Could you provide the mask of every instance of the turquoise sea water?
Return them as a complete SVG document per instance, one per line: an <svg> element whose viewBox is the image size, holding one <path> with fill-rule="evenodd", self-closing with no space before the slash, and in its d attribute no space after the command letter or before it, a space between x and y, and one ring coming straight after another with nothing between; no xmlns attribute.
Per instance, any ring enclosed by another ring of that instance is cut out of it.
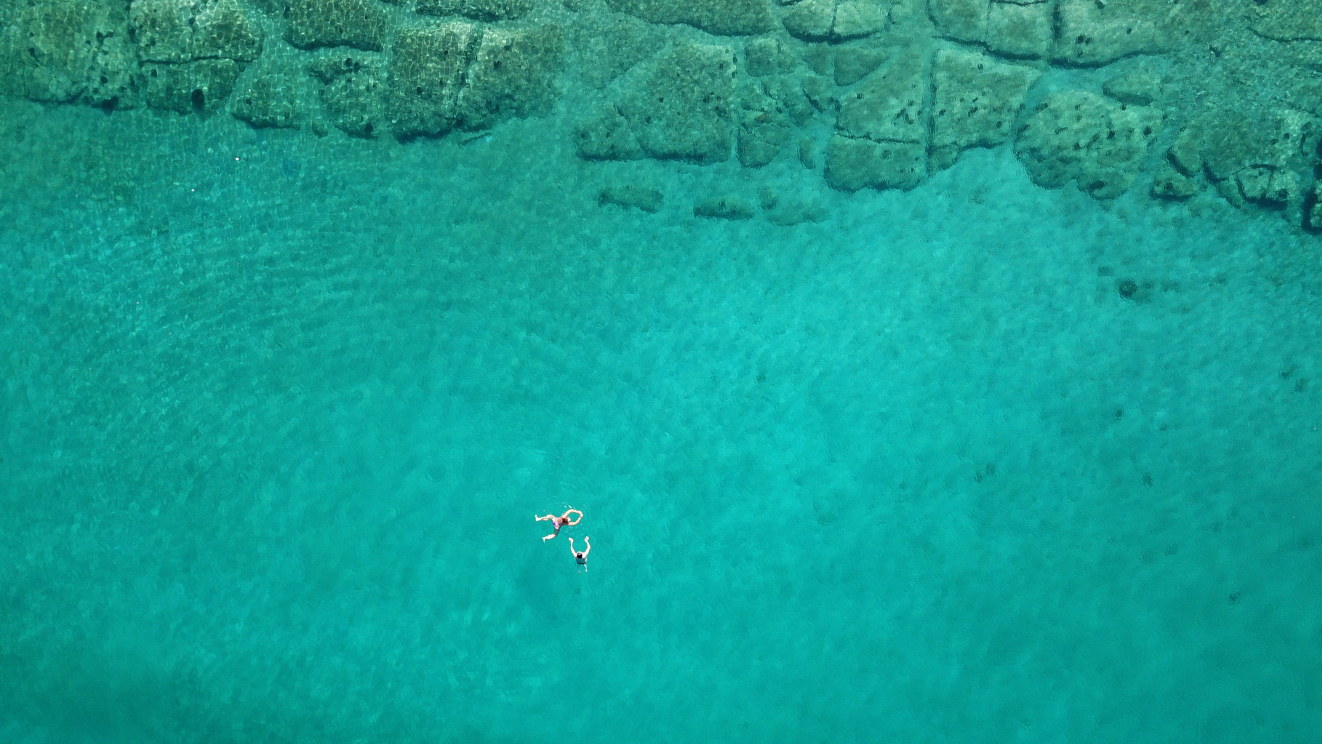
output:
<svg viewBox="0 0 1322 744"><path fill-rule="evenodd" d="M976 151L914 191L836 195L800 168L747 180L736 167L582 163L544 121L513 122L474 142L376 143L251 130L237 122L5 103L0 122L0 739L9 742L537 742L1309 742L1322 727L1322 277L1319 239L1208 200L1166 208L1137 197L1104 206L1075 191L1035 188L1008 151ZM827 220L790 227L693 218L692 201L715 192L756 192L771 181L779 198L827 206ZM645 177L665 183L667 207L654 216L596 204L601 183ZM551 542L533 516L573 506L586 516ZM565 538L593 538L588 572L578 571Z"/></svg>

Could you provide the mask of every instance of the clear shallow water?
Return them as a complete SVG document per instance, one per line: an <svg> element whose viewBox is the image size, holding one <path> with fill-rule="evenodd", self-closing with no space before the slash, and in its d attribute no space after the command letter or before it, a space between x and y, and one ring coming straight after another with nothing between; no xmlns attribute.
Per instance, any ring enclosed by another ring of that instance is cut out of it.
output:
<svg viewBox="0 0 1322 744"><path fill-rule="evenodd" d="M777 173L780 196L829 204L828 221L791 228L693 219L689 205L714 191L756 189L733 168L580 163L541 121L503 125L488 142L390 145L252 132L235 123L7 105L4 113L0 269L0 458L0 734L14 742L326 742L1099 741L1297 742L1322 725L1322 601L1316 587L1322 560L1322 370L1317 239L1213 205L1191 213L1122 202L1108 210L1075 193L1033 188L1008 152L978 152L911 193L829 194L813 174ZM664 179L668 207L655 217L597 206L602 181ZM587 574L532 516L570 506L587 514L567 535L594 541Z"/></svg>

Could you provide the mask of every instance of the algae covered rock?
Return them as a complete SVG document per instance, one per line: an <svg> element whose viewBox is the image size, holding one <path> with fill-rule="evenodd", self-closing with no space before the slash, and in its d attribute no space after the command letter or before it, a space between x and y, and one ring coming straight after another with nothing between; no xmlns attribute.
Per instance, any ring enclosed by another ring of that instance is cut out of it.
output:
<svg viewBox="0 0 1322 744"><path fill-rule="evenodd" d="M714 35L754 35L771 31L776 25L766 0L607 0L608 7L617 12L627 13L654 23L679 24L690 25Z"/></svg>
<svg viewBox="0 0 1322 744"><path fill-rule="evenodd" d="M488 127L510 116L526 117L544 112L556 98L555 78L561 69L565 42L563 33L558 25L548 24L531 28L509 28L489 27L484 31L457 102L459 116L465 128L475 129Z"/></svg>
<svg viewBox="0 0 1322 744"><path fill-rule="evenodd" d="M1055 60L1072 64L1100 65L1134 54L1151 54L1168 50L1172 40L1169 28L1177 18L1180 4L1164 0L1058 0L1056 11L1057 33L1053 56Z"/></svg>
<svg viewBox="0 0 1322 744"><path fill-rule="evenodd" d="M1151 195L1158 198L1169 200L1181 200L1189 198L1198 193L1199 189L1198 180L1183 172L1171 162L1163 161L1154 175L1151 191Z"/></svg>
<svg viewBox="0 0 1322 744"><path fill-rule="evenodd" d="M534 6L533 0L417 0L416 12L429 15L463 15L472 19L491 22L496 21L518 19L527 14Z"/></svg>
<svg viewBox="0 0 1322 744"><path fill-rule="evenodd" d="M928 56L922 47L914 46L897 54L884 66L856 85L842 100L836 126L837 132L829 142L826 155L825 178L833 188L851 191L863 188L910 188L917 185L927 173L928 130L924 107L928 82Z"/></svg>
<svg viewBox="0 0 1322 744"><path fill-rule="evenodd" d="M1252 203L1298 207L1304 192L1296 173L1308 170L1318 146L1318 127L1314 118L1306 112L1289 108L1258 109L1246 108L1212 110L1194 121L1180 133L1168 154L1170 160L1189 175L1205 175L1228 201L1237 206Z"/></svg>
<svg viewBox="0 0 1322 744"><path fill-rule="evenodd" d="M851 90L842 100L837 127L843 135L854 137L866 137L876 141L925 142L927 127L923 114L927 85L928 56L921 47L914 47L895 56L886 66L871 74Z"/></svg>
<svg viewBox="0 0 1322 744"><path fill-rule="evenodd" d="M226 58L244 62L256 59L262 51L263 35L258 25L247 16L236 0L135 0L130 7L130 24L137 42L141 60L153 62L186 62L198 59Z"/></svg>
<svg viewBox="0 0 1322 744"><path fill-rule="evenodd" d="M736 150L740 163L746 167L761 167L771 162L790 140L799 127L811 118L813 110L802 90L792 80L782 77L773 77L745 87L740 91L738 108L739 126Z"/></svg>
<svg viewBox="0 0 1322 744"><path fill-rule="evenodd" d="M925 144L909 142L876 142L870 139L848 137L837 134L832 137L827 147L825 177L829 185L839 190L854 191L864 188L911 188L917 185L926 174L926 157Z"/></svg>
<svg viewBox="0 0 1322 744"><path fill-rule="evenodd" d="M390 25L387 12L372 0L288 0L286 38L291 44L303 48L330 46L349 46L369 51L381 51Z"/></svg>
<svg viewBox="0 0 1322 744"><path fill-rule="evenodd" d="M889 57L888 50L869 46L847 46L838 48L834 56L834 80L837 86L847 87L866 77L877 69Z"/></svg>
<svg viewBox="0 0 1322 744"><path fill-rule="evenodd" d="M632 129L630 123L612 103L601 106L576 125L574 134L577 156L586 160L630 160L644 158L644 153Z"/></svg>
<svg viewBox="0 0 1322 744"><path fill-rule="evenodd" d="M938 32L945 37L960 41L980 43L986 41L986 22L990 7L990 0L929 0L929 11Z"/></svg>
<svg viewBox="0 0 1322 744"><path fill-rule="evenodd" d="M1162 94L1162 77L1155 73L1141 68L1132 70L1104 82L1103 91L1106 95L1123 103L1143 106L1150 105L1158 100Z"/></svg>
<svg viewBox="0 0 1322 744"><path fill-rule="evenodd" d="M525 117L541 113L551 106L556 94L554 81L561 68L565 42L562 30L555 23L534 27L486 27L466 21L455 21L443 24L401 29L393 47L386 88L386 115L392 131L400 138L441 135L460 125L468 129L487 128L511 116Z"/></svg>
<svg viewBox="0 0 1322 744"><path fill-rule="evenodd" d="M1126 190L1141 168L1149 147L1161 130L1163 114L1153 107L1128 107L1086 91L1070 90L1050 94L1023 124L1015 141L1015 152L1037 185L1054 188L1076 179L1080 188L1098 198L1114 198Z"/></svg>
<svg viewBox="0 0 1322 744"><path fill-rule="evenodd" d="M1265 37L1281 41L1322 41L1322 0L1276 0L1272 2L1258 2L1255 9L1251 27L1257 33Z"/></svg>
<svg viewBox="0 0 1322 744"><path fill-rule="evenodd" d="M1296 201L1301 195L1299 178L1291 171L1278 169L1266 166L1255 166L1239 171L1235 176L1235 182L1244 200L1268 206L1284 206Z"/></svg>
<svg viewBox="0 0 1322 744"><path fill-rule="evenodd" d="M636 87L630 86L617 102L618 110L628 122L638 144L647 156L659 159L682 159L705 163L722 161L728 158L733 144L733 105L735 66L735 53L731 47L680 41L659 55L640 70Z"/></svg>
<svg viewBox="0 0 1322 744"><path fill-rule="evenodd" d="M599 106L577 123L575 134L578 155L586 159L632 159L641 157L688 160L703 163L723 161L729 157L734 138L735 50L727 46L678 41L655 57L632 70L618 81L619 91L612 101Z"/></svg>
<svg viewBox="0 0 1322 744"><path fill-rule="evenodd" d="M797 61L789 50L779 40L772 38L759 38L748 41L744 51L745 62L744 67L745 73L753 77L763 77L793 70L797 65Z"/></svg>
<svg viewBox="0 0 1322 744"><path fill-rule="evenodd" d="M231 114L255 127L287 128L297 126L299 118L296 100L292 93L294 87L290 81L281 76L273 74L268 74L253 77L246 86L242 86L235 96L231 110Z"/></svg>
<svg viewBox="0 0 1322 744"><path fill-rule="evenodd" d="M578 65L576 71L582 80L593 88L602 88L654 54L665 45L665 34L670 30L628 15L608 13L604 14L584 14L565 28L569 45L581 60L590 60L589 64Z"/></svg>
<svg viewBox="0 0 1322 744"><path fill-rule="evenodd" d="M788 8L781 20L789 33L799 38L811 41L840 41L868 36L885 30L890 8L893 3L889 0L802 0Z"/></svg>
<svg viewBox="0 0 1322 744"><path fill-rule="evenodd" d="M0 9L0 92L46 102L67 102L80 99L120 106L132 106L138 97L141 83L136 47L129 38L127 5L120 3L89 3L82 0L48 0L41 3L12 3Z"/></svg>
<svg viewBox="0 0 1322 744"><path fill-rule="evenodd" d="M749 220L755 215L755 208L752 203L738 195L726 194L708 198L697 202L693 208L693 216L716 219L737 220Z"/></svg>
<svg viewBox="0 0 1322 744"><path fill-rule="evenodd" d="M182 114L197 113L211 113L221 109L233 91L238 77L241 71L238 63L230 59L205 59L177 64L153 64L144 66L146 73L145 99L149 106Z"/></svg>
<svg viewBox="0 0 1322 744"><path fill-rule="evenodd" d="M1322 230L1322 180L1313 185L1306 204L1307 210L1305 214L1305 225L1315 231Z"/></svg>
<svg viewBox="0 0 1322 744"><path fill-rule="evenodd" d="M934 58L931 163L932 169L941 169L953 164L963 150L972 147L992 147L1007 141L1012 133L1015 119L1022 106L1026 93L1039 78L1040 72L1028 67L1000 62L982 53L953 49L944 49L937 52Z"/></svg>
<svg viewBox="0 0 1322 744"><path fill-rule="evenodd" d="M387 81L385 112L390 127L397 137L432 136L443 134L454 128L461 118L458 106L459 94L469 62L481 37L480 27L473 23L458 21L436 26L402 29L395 41Z"/></svg>
<svg viewBox="0 0 1322 744"><path fill-rule="evenodd" d="M991 51L1011 57L1038 58L1046 56L1050 51L1053 38L1054 9L1053 4L1046 2L1020 4L1015 2L993 2L989 6L986 18L984 34L985 43Z"/></svg>
<svg viewBox="0 0 1322 744"><path fill-rule="evenodd" d="M1297 109L1278 108L1264 111L1233 109L1223 109L1205 115L1188 128L1186 146L1196 143L1198 160L1211 178L1218 181L1227 179L1245 168L1253 166L1269 166L1277 169L1301 166L1314 145L1317 127L1312 116Z"/></svg>
<svg viewBox="0 0 1322 744"><path fill-rule="evenodd" d="M1056 1L1048 0L929 0L930 13L938 32L945 37L959 41L985 44L990 51L1004 56L1024 58L1043 58L1051 53L1055 30Z"/></svg>
<svg viewBox="0 0 1322 744"><path fill-rule="evenodd" d="M313 63L308 71L321 85L319 95L326 118L333 125L350 136L372 138L378 134L383 116L384 76L379 62L370 54L355 53L323 58Z"/></svg>
<svg viewBox="0 0 1322 744"><path fill-rule="evenodd" d="M617 206L627 209L638 209L644 212L653 213L659 212L664 203L664 196L662 192L654 188L633 184L609 184L600 190L598 196L598 204L602 206L611 205Z"/></svg>

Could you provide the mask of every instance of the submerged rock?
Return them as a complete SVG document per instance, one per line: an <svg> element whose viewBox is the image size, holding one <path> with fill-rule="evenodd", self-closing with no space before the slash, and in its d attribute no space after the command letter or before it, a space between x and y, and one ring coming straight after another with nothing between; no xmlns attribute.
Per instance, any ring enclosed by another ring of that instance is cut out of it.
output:
<svg viewBox="0 0 1322 744"><path fill-rule="evenodd" d="M286 38L293 45L304 48L331 46L349 46L369 51L381 51L389 28L389 18L385 10L371 0L288 0L286 13L287 17Z"/></svg>
<svg viewBox="0 0 1322 744"><path fill-rule="evenodd" d="M597 108L594 113L581 120L575 128L576 151L579 157L588 160L632 160L644 157L643 151L636 138L628 121L613 104L606 104Z"/></svg>
<svg viewBox="0 0 1322 744"><path fill-rule="evenodd" d="M1020 128L1014 150L1036 184L1054 188L1076 179L1081 189L1098 198L1107 199L1117 197L1126 190L1141 169L1149 147L1161 130L1164 115L1153 107L1128 107L1086 91L1070 90L1050 94Z"/></svg>
<svg viewBox="0 0 1322 744"><path fill-rule="evenodd" d="M664 196L661 191L653 188L631 184L612 184L604 187L599 192L598 201L600 205L611 205L618 206L628 209L634 208L649 213L657 213L664 204Z"/></svg>
<svg viewBox="0 0 1322 744"><path fill-rule="evenodd" d="M939 33L948 38L960 41L981 43L986 41L986 22L990 4L990 0L929 0L929 10L933 21Z"/></svg>
<svg viewBox="0 0 1322 744"><path fill-rule="evenodd" d="M146 74L145 98L148 105L182 114L196 113L212 113L222 108L234 89L240 70L238 63L229 59L206 59L180 64L154 64L145 66Z"/></svg>
<svg viewBox="0 0 1322 744"><path fill-rule="evenodd" d="M1182 172L1172 162L1166 161L1159 166L1154 176L1151 191L1151 195L1158 198L1170 200L1180 200L1190 198L1199 192L1199 183L1197 179Z"/></svg>
<svg viewBox="0 0 1322 744"><path fill-rule="evenodd" d="M781 20L789 33L799 38L811 41L841 41L868 36L883 31L887 25L890 7L893 3L889 0L802 0L788 9Z"/></svg>
<svg viewBox="0 0 1322 744"><path fill-rule="evenodd" d="M290 81L279 75L268 74L254 77L235 95L231 112L233 116L248 123L254 127L288 128L297 126L300 118L297 108L296 99L292 94L293 87Z"/></svg>
<svg viewBox="0 0 1322 744"><path fill-rule="evenodd" d="M429 15L463 15L472 19L491 22L517 19L527 14L534 6L533 0L417 0L416 12Z"/></svg>
<svg viewBox="0 0 1322 744"><path fill-rule="evenodd" d="M1165 0L1059 0L1055 11L1057 31L1053 54L1055 61L1083 65L1102 65L1130 55L1159 53L1169 49L1173 40L1170 29L1184 6Z"/></svg>
<svg viewBox="0 0 1322 744"><path fill-rule="evenodd" d="M130 23L138 44L140 59L151 62L185 62L201 59L224 58L247 62L256 59L262 51L263 34L259 26L248 17L236 0L136 0L131 4Z"/></svg>
<svg viewBox="0 0 1322 744"><path fill-rule="evenodd" d="M747 167L761 167L772 161L790 140L798 129L812 117L813 109L799 86L786 77L771 77L745 87L739 97L739 127L737 143L737 154L741 164Z"/></svg>
<svg viewBox="0 0 1322 744"><path fill-rule="evenodd" d="M560 26L549 24L531 28L509 28L489 27L485 30L467 74L466 84L459 94L458 113L464 127L470 129L487 128L511 116L524 117L545 112L556 98L555 77L561 70L565 41Z"/></svg>
<svg viewBox="0 0 1322 744"><path fill-rule="evenodd" d="M613 104L580 127L580 152L616 152L625 157L634 156L629 141L635 142L643 155L658 159L681 159L704 163L723 161L729 157L733 143L733 120L735 56L732 47L680 41L631 74L632 78ZM620 119L627 124L627 133L619 128Z"/></svg>
<svg viewBox="0 0 1322 744"><path fill-rule="evenodd" d="M749 35L765 33L775 28L775 21L765 0L606 0L613 11L630 14L654 23L683 24L692 26L714 35Z"/></svg>
<svg viewBox="0 0 1322 744"><path fill-rule="evenodd" d="M837 134L828 143L826 156L825 177L829 185L839 190L854 191L864 188L911 188L919 184L926 173L926 149L923 143L897 142L877 142L869 139L849 137Z"/></svg>
<svg viewBox="0 0 1322 744"><path fill-rule="evenodd" d="M706 199L695 204L693 210L694 216L717 219L738 220L744 220L751 219L755 213L755 207L751 202L737 195L721 195Z"/></svg>
<svg viewBox="0 0 1322 744"><path fill-rule="evenodd" d="M1299 41L1303 40L1322 41L1322 0L1287 0L1267 3L1258 3L1251 26L1254 31L1265 37L1281 41Z"/></svg>
<svg viewBox="0 0 1322 744"><path fill-rule="evenodd" d="M837 132L829 141L826 155L825 176L828 184L837 189L851 191L863 188L913 188L927 173L928 125L924 109L928 82L928 55L923 48L915 46L896 54L887 64L858 83L842 100L836 126Z"/></svg>
<svg viewBox="0 0 1322 744"><path fill-rule="evenodd" d="M332 125L352 136L367 138L375 137L380 132L380 123L383 117L383 100L385 89L380 63L370 54L354 53L324 58L310 66L309 73L321 83L320 98L326 118Z"/></svg>
<svg viewBox="0 0 1322 744"><path fill-rule="evenodd" d="M402 29L393 45L393 57L389 67L385 106L385 114L391 130L397 137L434 136L449 132L460 120L458 105L459 94L469 62L481 36L480 28L476 24L460 21L441 25Z"/></svg>
<svg viewBox="0 0 1322 744"><path fill-rule="evenodd" d="M953 49L943 49L935 55L933 74L934 93L932 119L931 167L935 170L951 166L963 150L972 147L994 147L1007 141L1012 134L1014 122L1023 104L1027 92L1040 76L1040 72L1028 67L1000 62L982 53Z"/></svg>
<svg viewBox="0 0 1322 744"><path fill-rule="evenodd" d="M876 141L925 142L927 134L927 125L923 115L927 86L928 56L925 49L915 47L897 55L884 67L868 76L843 97L837 127L841 134L852 137L865 137Z"/></svg>
<svg viewBox="0 0 1322 744"><path fill-rule="evenodd" d="M1162 78L1157 74L1144 69L1135 69L1103 82L1103 92L1108 96L1123 103L1142 106L1150 105L1160 99L1162 94Z"/></svg>
<svg viewBox="0 0 1322 744"><path fill-rule="evenodd" d="M1041 2L1023 4L1012 2L992 2L989 7L986 19L984 40L990 50L1006 56L1028 58L1041 58L1049 53L1053 38L1055 9L1051 3Z"/></svg>
<svg viewBox="0 0 1322 744"><path fill-rule="evenodd" d="M69 102L79 99L118 108L136 105L141 93L142 80L135 46L130 38L127 7L124 3L93 4L78 0L49 0L40 4L12 3L0 10L0 93L46 102Z"/></svg>

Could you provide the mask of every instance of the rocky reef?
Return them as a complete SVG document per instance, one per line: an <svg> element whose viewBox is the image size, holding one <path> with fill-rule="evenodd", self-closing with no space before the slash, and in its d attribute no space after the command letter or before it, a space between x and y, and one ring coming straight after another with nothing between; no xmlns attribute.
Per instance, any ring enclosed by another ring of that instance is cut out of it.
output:
<svg viewBox="0 0 1322 744"><path fill-rule="evenodd" d="M509 118L549 115L586 161L654 159L709 164L733 161L753 172L780 160L813 170L837 190L910 188L955 163L968 148L1009 147L1035 182L1050 189L1071 184L1102 201L1138 192L1155 202L1221 197L1241 209L1275 211L1304 230L1322 230L1322 0L129 0L25 0L0 8L0 93L52 104L93 105L110 110L149 107L183 116L233 115L254 127L302 128L311 135L410 140L486 130ZM654 206L659 199L608 189L602 203ZM700 214L743 214L743 210L701 209Z"/></svg>

